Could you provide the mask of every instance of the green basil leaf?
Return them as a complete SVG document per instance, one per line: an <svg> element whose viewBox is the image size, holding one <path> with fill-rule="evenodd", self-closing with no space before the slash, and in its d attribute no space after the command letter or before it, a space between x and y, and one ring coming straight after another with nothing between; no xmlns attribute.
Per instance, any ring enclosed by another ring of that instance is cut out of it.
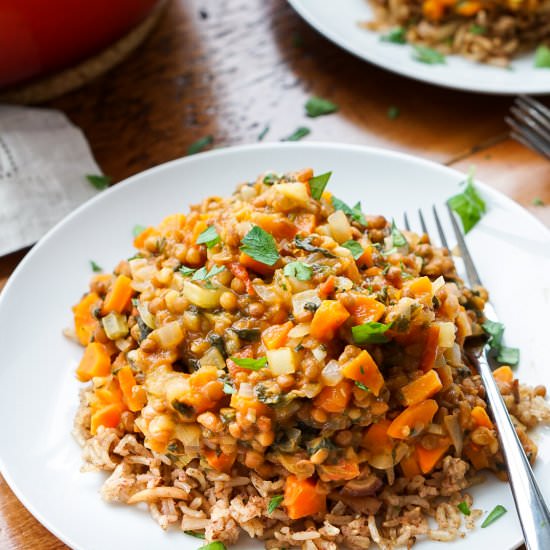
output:
<svg viewBox="0 0 550 550"><path fill-rule="evenodd" d="M446 62L445 56L438 51L434 49L425 46L417 45L413 45L413 59L420 62L428 64L445 64Z"/></svg>
<svg viewBox="0 0 550 550"><path fill-rule="evenodd" d="M499 351L497 358L497 361L502 364L506 364L511 366L515 366L519 363L520 357L520 352L518 348L514 348L502 346Z"/></svg>
<svg viewBox="0 0 550 550"><path fill-rule="evenodd" d="M326 186L331 176L332 172L328 172L326 173L312 177L309 181L310 188L312 197L317 200L320 200Z"/></svg>
<svg viewBox="0 0 550 550"><path fill-rule="evenodd" d="M397 27L392 29L385 35L381 36L380 40L386 42L397 44L406 44L406 30L402 27Z"/></svg>
<svg viewBox="0 0 550 550"><path fill-rule="evenodd" d="M208 271L205 266L197 270L194 274L192 278L194 280L202 280L206 281L225 270L225 266L214 266Z"/></svg>
<svg viewBox="0 0 550 550"><path fill-rule="evenodd" d="M457 505L457 507L464 515L469 516L471 515L471 511L468 505L464 500Z"/></svg>
<svg viewBox="0 0 550 550"><path fill-rule="evenodd" d="M405 237L397 227L394 220L392 220L391 233L393 244L395 247L399 248L409 245Z"/></svg>
<svg viewBox="0 0 550 550"><path fill-rule="evenodd" d="M224 544L218 541L215 541L200 547L196 550L227 550Z"/></svg>
<svg viewBox="0 0 550 550"><path fill-rule="evenodd" d="M369 322L352 327L352 335L353 341L357 344L366 344L385 343L389 341L389 337L384 333L391 327L391 323L387 324L376 322Z"/></svg>
<svg viewBox="0 0 550 550"><path fill-rule="evenodd" d="M104 190L108 188L112 184L112 180L109 176L103 175L97 175L87 174L85 177L92 185L94 187L98 190Z"/></svg>
<svg viewBox="0 0 550 550"><path fill-rule="evenodd" d="M239 249L255 260L266 265L273 266L278 260L280 256L279 255L276 243L273 237L259 226L254 226L245 236L242 240L242 245Z"/></svg>
<svg viewBox="0 0 550 550"><path fill-rule="evenodd" d="M481 528L485 528L493 523L505 514L507 511L505 507L501 505L497 505L489 514L482 523Z"/></svg>
<svg viewBox="0 0 550 550"><path fill-rule="evenodd" d="M251 358L247 358L231 357L231 359L234 363L240 367L245 368L251 370L257 371L263 368L267 365L267 360L266 356L255 359Z"/></svg>
<svg viewBox="0 0 550 550"><path fill-rule="evenodd" d="M501 346L504 329L504 325L501 323L487 320L481 325L484 330L490 337L488 344L492 349L499 350Z"/></svg>
<svg viewBox="0 0 550 550"><path fill-rule="evenodd" d="M473 179L471 173L468 177L465 191L452 197L447 201L451 209L458 214L462 222L464 233L467 234L478 222L486 211L486 205L477 192L473 184Z"/></svg>
<svg viewBox="0 0 550 550"><path fill-rule="evenodd" d="M344 212L351 220L357 222L362 225L366 227L367 226L367 222L365 217L361 210L361 205L359 201L352 209L346 203L339 199L333 196L332 199L332 204L335 210L340 210Z"/></svg>
<svg viewBox="0 0 550 550"><path fill-rule="evenodd" d="M540 45L537 49L535 53L534 66L537 68L550 68L550 48L545 45Z"/></svg>
<svg viewBox="0 0 550 550"><path fill-rule="evenodd" d="M188 147L187 152L188 155L192 155L200 152L209 145L213 143L214 139L212 135L208 135L201 138L194 142Z"/></svg>
<svg viewBox="0 0 550 550"><path fill-rule="evenodd" d="M95 261L91 260L90 261L90 265L93 272L98 273L103 271L102 267L98 265Z"/></svg>
<svg viewBox="0 0 550 550"><path fill-rule="evenodd" d="M215 226L209 226L198 236L196 240L196 244L205 244L208 249L210 249L221 241L221 239L216 230Z"/></svg>
<svg viewBox="0 0 550 550"><path fill-rule="evenodd" d="M328 100L321 98L317 96L313 96L306 102L305 107L306 112L307 116L312 118L329 114L336 112L339 108L338 105Z"/></svg>
<svg viewBox="0 0 550 550"><path fill-rule="evenodd" d="M281 495L276 495L271 498L268 504L267 510L268 514L271 514L282 502L285 496Z"/></svg>
<svg viewBox="0 0 550 550"><path fill-rule="evenodd" d="M140 225L135 225L132 230L132 235L133 233L134 238L140 235L146 228L146 226Z"/></svg>
<svg viewBox="0 0 550 550"><path fill-rule="evenodd" d="M364 250L360 243L354 240L349 240L345 242L340 245L348 249L352 254L353 258L356 260L360 258L363 254Z"/></svg>
<svg viewBox="0 0 550 550"><path fill-rule="evenodd" d="M295 261L290 263L285 266L283 271L285 276L295 278L301 281L305 281L311 279L312 274L313 270L310 266L304 263L299 261Z"/></svg>
<svg viewBox="0 0 550 550"><path fill-rule="evenodd" d="M203 533L192 531L184 531L184 533L190 536L201 539L205 539L205 535Z"/></svg>
<svg viewBox="0 0 550 550"><path fill-rule="evenodd" d="M298 127L293 133L285 138L284 138L280 141L298 141L305 137L311 133L310 129L306 127Z"/></svg>

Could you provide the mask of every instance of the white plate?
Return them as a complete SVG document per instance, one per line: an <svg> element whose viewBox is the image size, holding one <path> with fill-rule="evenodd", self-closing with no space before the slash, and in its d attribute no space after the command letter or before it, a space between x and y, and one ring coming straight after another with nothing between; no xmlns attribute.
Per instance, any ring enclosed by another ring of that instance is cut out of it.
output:
<svg viewBox="0 0 550 550"><path fill-rule="evenodd" d="M73 375L82 349L62 337L62 329L71 325L71 306L81 297L90 278L90 258L110 271L120 259L132 256L131 231L135 224L157 224L165 215L182 210L211 194L230 195L237 182L245 181L266 170L286 171L312 165L317 172L333 171L330 190L350 203L361 199L365 211L399 217L403 210L440 203L457 191L462 174L436 164L394 152L341 145L305 143L301 144L270 144L221 150L171 162L133 177L94 198L60 223L34 247L11 277L0 297L0 470L23 504L49 529L74 549L91 550L139 550L196 549L200 542L177 531L163 532L144 510L128 506L109 505L102 501L98 492L105 475L80 473L80 449L70 434L80 386ZM550 374L541 368L547 364L547 319L550 290L550 234L537 220L509 199L482 184L478 184L490 210L468 238L483 280L492 292L496 307L507 327L506 342L522 348L521 378L550 385ZM504 504L511 512L493 527L476 531L465 539L453 543L453 549L490 548L513 549L521 538L508 486L492 479L475 490L477 506L489 511L497 504ZM540 438L540 458L536 470L546 497L550 499L550 436ZM424 550L443 546L428 542L417 545ZM237 548L261 548L244 540Z"/></svg>
<svg viewBox="0 0 550 550"><path fill-rule="evenodd" d="M386 69L418 80L451 88L477 92L497 94L541 94L550 93L550 69L535 69L533 65L534 53L521 55L512 62L510 70L475 63L458 56L447 56L446 64L430 65L419 62L412 59L412 47L408 45L398 45L380 41L380 34L359 27L358 22L372 20L372 11L367 0L288 0L299 14L322 34L343 48L363 59Z"/></svg>

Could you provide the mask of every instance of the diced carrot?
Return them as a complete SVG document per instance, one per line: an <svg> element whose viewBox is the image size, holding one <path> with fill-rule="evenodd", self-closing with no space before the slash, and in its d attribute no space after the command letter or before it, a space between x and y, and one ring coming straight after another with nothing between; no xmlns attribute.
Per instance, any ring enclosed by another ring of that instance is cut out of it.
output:
<svg viewBox="0 0 550 550"><path fill-rule="evenodd" d="M343 376L350 379L363 384L377 397L384 384L384 379L371 355L366 350L362 350L359 354L344 365L341 370Z"/></svg>
<svg viewBox="0 0 550 550"><path fill-rule="evenodd" d="M103 304L102 310L102 314L106 315L111 312L122 313L128 306L134 291L131 286L132 280L125 275L122 274L117 277L107 295Z"/></svg>
<svg viewBox="0 0 550 550"><path fill-rule="evenodd" d="M489 462L487 457L482 448L478 446L470 441L464 447L464 451L465 456L469 459L473 466L478 470L489 468Z"/></svg>
<svg viewBox="0 0 550 550"><path fill-rule="evenodd" d="M385 305L371 297L355 292L341 293L338 298L346 296L345 301L343 304L351 315L353 323L357 325L365 323L378 321L383 315L385 311Z"/></svg>
<svg viewBox="0 0 550 550"><path fill-rule="evenodd" d="M326 482L333 481L350 480L358 477L360 472L359 467L356 461L349 460L342 458L335 464L329 464L325 463L319 467L319 476L321 480Z"/></svg>
<svg viewBox="0 0 550 550"><path fill-rule="evenodd" d="M336 281L335 277L331 275L324 282L319 285L319 296L323 299L329 296L335 289L336 285Z"/></svg>
<svg viewBox="0 0 550 550"><path fill-rule="evenodd" d="M104 386L96 388L94 392L94 396L96 397L96 404L95 409L100 408L105 405L115 403L122 403L122 393L119 385L117 379L113 377L109 377L110 379L109 383Z"/></svg>
<svg viewBox="0 0 550 550"><path fill-rule="evenodd" d="M300 233L308 235L314 232L316 225L316 218L315 214L303 213L299 213L294 220L294 224L297 228Z"/></svg>
<svg viewBox="0 0 550 550"><path fill-rule="evenodd" d="M444 5L440 1L436 0L425 0L422 5L422 11L425 17L434 21L438 21L442 18L444 11Z"/></svg>
<svg viewBox="0 0 550 550"><path fill-rule="evenodd" d="M364 447L372 453L391 453L394 446L392 439L388 436L387 431L391 424L391 420L383 419L376 423L371 425L363 435L362 440L362 446Z"/></svg>
<svg viewBox="0 0 550 550"><path fill-rule="evenodd" d="M373 266L374 262L372 257L373 251L373 247L369 244L364 250L363 254L356 260L358 265L361 267L365 266L369 268Z"/></svg>
<svg viewBox="0 0 550 550"><path fill-rule="evenodd" d="M214 469L221 472L225 473L229 473L235 461L236 457L236 453L228 454L209 449L204 449L204 455L209 465Z"/></svg>
<svg viewBox="0 0 550 550"><path fill-rule="evenodd" d="M144 246L147 238L155 233L155 228L151 226L149 226L139 233L134 239L133 243L134 247L138 249L142 249Z"/></svg>
<svg viewBox="0 0 550 550"><path fill-rule="evenodd" d="M87 346L76 372L78 379L83 382L88 381L97 376L106 376L110 373L111 365L110 357L104 345L98 342L90 342Z"/></svg>
<svg viewBox="0 0 550 550"><path fill-rule="evenodd" d="M372 266L365 271L364 274L367 277L373 277L381 274L382 273L382 269L380 267L376 266Z"/></svg>
<svg viewBox="0 0 550 550"><path fill-rule="evenodd" d="M104 406L91 415L91 423L90 430L92 435L96 435L99 426L114 428L120 423L121 415L124 409L123 404L121 403L113 403Z"/></svg>
<svg viewBox="0 0 550 550"><path fill-rule="evenodd" d="M136 412L142 409L146 402L146 393L144 388L137 384L131 368L127 364L118 370L117 376L123 396L124 400L130 411Z"/></svg>
<svg viewBox="0 0 550 550"><path fill-rule="evenodd" d="M260 213L255 213L252 218L253 222L257 225L276 238L281 239L292 239L298 232L296 225L286 218L274 214Z"/></svg>
<svg viewBox="0 0 550 550"><path fill-rule="evenodd" d="M241 252L239 258L239 262L245 267L252 270L256 273L266 276L272 275L275 270L275 266L270 266L266 264L260 262L254 259L243 252Z"/></svg>
<svg viewBox="0 0 550 550"><path fill-rule="evenodd" d="M350 316L349 312L345 309L339 301L335 300L323 300L320 306L315 312L310 328L310 335L314 338L324 341L328 341L333 339L336 331Z"/></svg>
<svg viewBox="0 0 550 550"><path fill-rule="evenodd" d="M438 408L437 402L433 400L429 399L420 403L408 407L395 418L388 429L388 435L397 439L405 439L422 431L432 420Z"/></svg>
<svg viewBox="0 0 550 550"><path fill-rule="evenodd" d="M423 276L407 282L403 285L408 291L410 295L416 298L420 298L432 295L432 284L429 278L425 276Z"/></svg>
<svg viewBox="0 0 550 550"><path fill-rule="evenodd" d="M404 398L405 404L409 406L417 404L434 395L442 389L442 383L436 371L432 369L415 380L406 385L401 389Z"/></svg>
<svg viewBox="0 0 550 550"><path fill-rule="evenodd" d="M305 168L298 171L294 172L294 176L297 181L300 181L305 183L310 181L309 180L314 176L314 172L312 168Z"/></svg>
<svg viewBox="0 0 550 550"><path fill-rule="evenodd" d="M317 483L311 478L299 480L295 475L291 475L286 478L283 505L286 507L289 518L294 520L326 511L326 496L323 492L319 490Z"/></svg>
<svg viewBox="0 0 550 550"><path fill-rule="evenodd" d="M505 365L494 370L493 372L493 376L497 381L504 382L513 382L514 376L512 369L508 366Z"/></svg>
<svg viewBox="0 0 550 550"><path fill-rule="evenodd" d="M231 397L230 406L235 409L243 415L246 416L249 411L254 411L256 418L263 416L267 416L270 414L270 410L268 406L260 402L252 397L247 397L237 394L233 394Z"/></svg>
<svg viewBox="0 0 550 550"><path fill-rule="evenodd" d="M465 17L470 17L474 15L479 12L482 8L482 3L475 1L464 1L462 2L458 2L455 8L456 13Z"/></svg>
<svg viewBox="0 0 550 550"><path fill-rule="evenodd" d="M333 386L326 386L317 396L314 401L314 405L328 412L335 413L342 413L346 408L351 398L353 385L348 381L344 380Z"/></svg>
<svg viewBox="0 0 550 550"><path fill-rule="evenodd" d="M416 458L421 471L426 474L433 470L433 469L449 448L451 444L451 440L445 437L440 439L439 445L437 447L430 449L426 449L420 443L416 447Z"/></svg>
<svg viewBox="0 0 550 550"><path fill-rule="evenodd" d="M232 262L229 266L230 270L235 277L243 282L245 286L247 294L251 295L255 295L255 291L253 286L248 272L246 268L238 262Z"/></svg>
<svg viewBox="0 0 550 550"><path fill-rule="evenodd" d="M269 350L280 348L286 343L289 331L295 326L291 320L285 323L278 325L272 325L262 332L262 341L265 347Z"/></svg>
<svg viewBox="0 0 550 550"><path fill-rule="evenodd" d="M429 325L420 362L420 367L423 372L426 372L433 368L437 357L439 336L439 325Z"/></svg>
<svg viewBox="0 0 550 550"><path fill-rule="evenodd" d="M225 395L223 391L223 384L218 379L217 367L213 366L203 366L186 378L184 382L187 386L179 399L181 402L194 408L197 413L201 413L207 410L213 409L217 407L219 402Z"/></svg>
<svg viewBox="0 0 550 550"><path fill-rule="evenodd" d="M471 416L474 421L478 426L482 426L491 429L495 428L494 427L493 423L487 413L486 409L480 406L474 406L471 412Z"/></svg>
<svg viewBox="0 0 550 550"><path fill-rule="evenodd" d="M183 229L185 226L186 220L186 216L181 213L176 213L167 216L163 219L159 225L159 229L164 233L165 232L173 233L175 231Z"/></svg>
<svg viewBox="0 0 550 550"><path fill-rule="evenodd" d="M99 322L94 316L93 312L100 300L99 295L94 292L91 292L84 297L77 305L73 306L74 324L77 337L80 343L84 346L88 344L95 329Z"/></svg>
<svg viewBox="0 0 550 550"><path fill-rule="evenodd" d="M421 473L421 471L415 456L415 453L411 453L411 454L403 458L400 463L401 468L404 476L410 479L411 478Z"/></svg>

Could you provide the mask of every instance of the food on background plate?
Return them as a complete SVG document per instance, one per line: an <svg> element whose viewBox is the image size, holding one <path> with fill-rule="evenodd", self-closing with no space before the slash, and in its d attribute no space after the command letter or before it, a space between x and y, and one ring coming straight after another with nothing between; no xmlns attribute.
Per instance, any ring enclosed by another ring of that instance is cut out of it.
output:
<svg viewBox="0 0 550 550"><path fill-rule="evenodd" d="M131 504L145 503L161 527L177 526L187 533L217 543L217 548L235 543L242 532L265 541L266 548L362 549L375 542L385 547L409 546L423 538L444 541L456 539L482 516L465 489L483 480L482 470L488 469L505 479L503 458L479 378L463 352L465 337L482 333L485 289L468 289L457 276L448 251L431 245L427 236L404 231L380 215L365 215L359 203L351 207L325 189L331 173L316 175L307 169L284 175L265 173L254 182L241 184L230 198L209 197L185 214L170 215L157 227L140 228L134 241L138 253L118 265L112 274L94 274L89 290L74 308L75 337L86 348L76 374L85 383L74 427L87 467L111 472L100 493L108 501ZM544 387L521 386L508 365L494 372L531 463L538 451L526 430L550 418ZM497 507L483 525L489 525L505 512Z"/></svg>
<svg viewBox="0 0 550 550"><path fill-rule="evenodd" d="M545 0L499 0L492 2L473 0L368 0L374 12L373 20L360 24L367 28L378 31L389 32L383 39L396 43L410 42L421 46L415 53L415 59L429 63L438 63L445 62L443 56L437 57L437 53L446 54L459 54L471 60L503 67L507 67L513 57L522 52L535 49L538 45L543 48L550 43L550 3ZM422 47L433 48L432 52L423 50Z"/></svg>

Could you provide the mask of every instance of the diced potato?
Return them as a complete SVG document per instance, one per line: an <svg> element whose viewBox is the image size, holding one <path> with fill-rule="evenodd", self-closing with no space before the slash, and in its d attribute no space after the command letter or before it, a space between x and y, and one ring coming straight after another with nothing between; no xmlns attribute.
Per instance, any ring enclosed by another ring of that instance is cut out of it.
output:
<svg viewBox="0 0 550 550"><path fill-rule="evenodd" d="M210 289L204 288L196 284L189 280L185 280L184 283L183 294L192 304L205 309L213 309L219 306L220 297L223 292L223 288L218 288Z"/></svg>
<svg viewBox="0 0 550 550"><path fill-rule="evenodd" d="M333 237L337 242L342 243L352 239L352 233L350 224L347 217L343 211L337 210L328 217L327 220Z"/></svg>
<svg viewBox="0 0 550 550"><path fill-rule="evenodd" d="M125 337L129 331L126 316L113 311L106 316L101 320L105 333L109 339L114 340Z"/></svg>
<svg viewBox="0 0 550 550"><path fill-rule="evenodd" d="M309 201L309 195L305 185L300 182L294 182L292 183L284 183L276 185L275 190L294 202L298 205L306 205Z"/></svg>
<svg viewBox="0 0 550 550"><path fill-rule="evenodd" d="M161 348L166 349L174 348L181 343L184 338L184 334L178 322L177 321L173 321L153 331L149 336L152 339L158 343Z"/></svg>
<svg viewBox="0 0 550 550"><path fill-rule="evenodd" d="M269 367L272 372L275 376L294 373L296 369L296 357L293 349L286 347L266 351L266 354Z"/></svg>
<svg viewBox="0 0 550 550"><path fill-rule="evenodd" d="M438 346L441 348L449 348L453 347L455 340L455 334L456 328L454 322L439 322L439 335Z"/></svg>

